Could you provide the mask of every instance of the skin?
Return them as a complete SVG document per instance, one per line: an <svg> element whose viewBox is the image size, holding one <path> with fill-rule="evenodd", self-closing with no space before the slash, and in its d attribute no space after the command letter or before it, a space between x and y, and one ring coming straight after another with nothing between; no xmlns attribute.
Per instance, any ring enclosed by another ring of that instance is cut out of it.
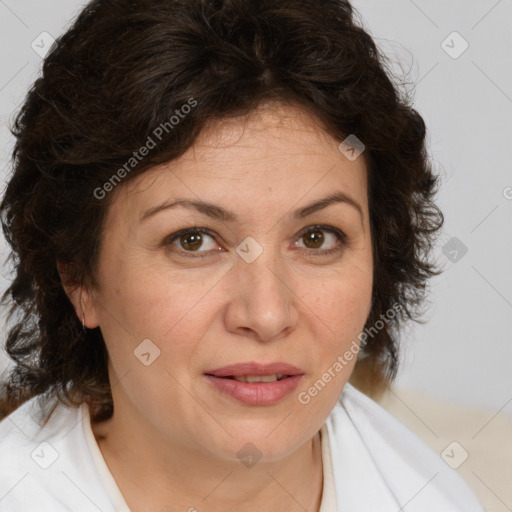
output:
<svg viewBox="0 0 512 512"><path fill-rule="evenodd" d="M97 270L98 287L67 289L78 315L89 328L100 327L108 349L114 408L112 419L92 425L99 447L131 510L136 511L283 511L319 511L323 478L319 430L335 404L355 365L355 358L307 405L300 404L297 394L311 387L356 340L371 309L372 261L367 190L367 170L363 156L351 162L338 149L339 140L332 138L311 114L298 107L267 103L246 117L214 121L204 129L194 146L178 159L152 169L120 186L108 211ZM203 376L206 370L245 361L291 363L305 373L297 390L274 405L250 406L220 392ZM182 206L164 210L140 222L142 212L178 197L213 203L237 215L237 222L222 221ZM290 220L289 213L335 192L341 191L360 205L361 212L346 202L337 202L300 219ZM170 236L179 230L194 227L211 229L215 236L204 235L197 253ZM238 245L250 235L264 251L256 260L249 264L235 252ZM151 339L161 354L147 367L133 354L143 339ZM344 243L322 227L323 242L310 242L303 230L317 224L335 227L347 235ZM241 463L236 453L248 442L261 452L261 459L250 468ZM206 257L187 257L192 252ZM319 251L335 249L330 255Z"/></svg>

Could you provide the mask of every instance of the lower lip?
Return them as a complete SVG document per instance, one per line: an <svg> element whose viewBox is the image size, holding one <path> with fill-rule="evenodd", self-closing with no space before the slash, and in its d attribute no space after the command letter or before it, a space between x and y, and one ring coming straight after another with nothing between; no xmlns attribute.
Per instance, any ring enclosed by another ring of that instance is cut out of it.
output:
<svg viewBox="0 0 512 512"><path fill-rule="evenodd" d="M228 394L240 401L246 404L253 405L270 405L276 403L294 391L297 387L303 375L296 375L288 377L278 381L270 382L251 383L241 382L234 379L215 377L210 375L206 375L207 379L217 387L220 391Z"/></svg>

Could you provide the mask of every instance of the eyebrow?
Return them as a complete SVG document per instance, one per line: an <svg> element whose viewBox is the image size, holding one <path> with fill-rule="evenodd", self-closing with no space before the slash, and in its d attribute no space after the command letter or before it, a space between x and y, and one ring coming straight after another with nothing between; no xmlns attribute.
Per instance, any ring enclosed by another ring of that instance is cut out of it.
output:
<svg viewBox="0 0 512 512"><path fill-rule="evenodd" d="M237 215L217 205L208 202L185 199L177 199L171 202L166 201L143 212L140 218L141 223L160 212L181 206L190 209L194 209L211 218L224 222L238 222ZM358 202L344 192L338 191L323 198L313 202L292 212L287 217L291 220L296 220L304 218L333 204L342 203L348 204L358 211L363 226L364 217L362 208Z"/></svg>

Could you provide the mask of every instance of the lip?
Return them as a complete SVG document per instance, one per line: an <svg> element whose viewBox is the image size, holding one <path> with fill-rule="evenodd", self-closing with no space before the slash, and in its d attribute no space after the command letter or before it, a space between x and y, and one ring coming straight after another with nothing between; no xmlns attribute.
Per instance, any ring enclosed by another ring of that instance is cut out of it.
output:
<svg viewBox="0 0 512 512"><path fill-rule="evenodd" d="M218 377L206 374L206 378L222 393L228 394L239 401L249 405L273 405L292 393L297 387L304 375L297 375L286 377L279 381L264 383L248 383L226 378Z"/></svg>
<svg viewBox="0 0 512 512"><path fill-rule="evenodd" d="M279 362L264 364L253 362L245 362L231 365L216 369L205 371L205 375L210 375L216 377L227 377L231 376L235 377L239 377L247 375L261 376L265 375L280 374L291 376L304 375L303 371L296 367L287 363Z"/></svg>
<svg viewBox="0 0 512 512"><path fill-rule="evenodd" d="M275 404L289 395L295 390L304 376L304 372L298 368L287 363L278 362L267 364L263 364L252 362L248 362L223 367L205 372L205 376L221 393L226 394L245 404L262 406ZM282 380L271 382L247 383L224 377L237 377L249 375L258 376L278 374L287 375Z"/></svg>

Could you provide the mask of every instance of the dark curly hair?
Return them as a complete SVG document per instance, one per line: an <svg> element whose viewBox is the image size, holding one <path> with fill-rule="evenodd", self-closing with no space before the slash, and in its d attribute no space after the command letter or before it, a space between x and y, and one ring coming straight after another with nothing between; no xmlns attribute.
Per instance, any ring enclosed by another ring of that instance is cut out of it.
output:
<svg viewBox="0 0 512 512"><path fill-rule="evenodd" d="M375 378L393 379L398 365L397 335L399 324L408 319L419 321L428 278L439 273L430 259L431 249L444 217L433 201L438 183L425 148L426 127L422 118L411 106L411 96L392 74L390 64L364 28L347 0L96 0L86 6L69 29L56 43L44 61L42 75L33 84L11 130L17 139L13 153L13 170L0 207L3 231L12 249L13 279L2 300L10 305L10 327L5 348L15 364L2 388L3 406L8 413L32 396L44 394L73 405L87 400L98 418L112 415L107 352L100 328L84 330L63 288L57 264L66 265L67 284L96 286L95 273L105 215L114 195L97 193L161 124L166 122L192 98L197 105L157 142L155 148L124 177L123 184L156 165L175 159L189 149L207 122L225 117L246 115L265 101L285 102L305 108L340 142L353 133L365 144L374 271L373 304L365 326L372 326L396 303L401 313L365 342L365 356L355 368L367 367Z"/></svg>

